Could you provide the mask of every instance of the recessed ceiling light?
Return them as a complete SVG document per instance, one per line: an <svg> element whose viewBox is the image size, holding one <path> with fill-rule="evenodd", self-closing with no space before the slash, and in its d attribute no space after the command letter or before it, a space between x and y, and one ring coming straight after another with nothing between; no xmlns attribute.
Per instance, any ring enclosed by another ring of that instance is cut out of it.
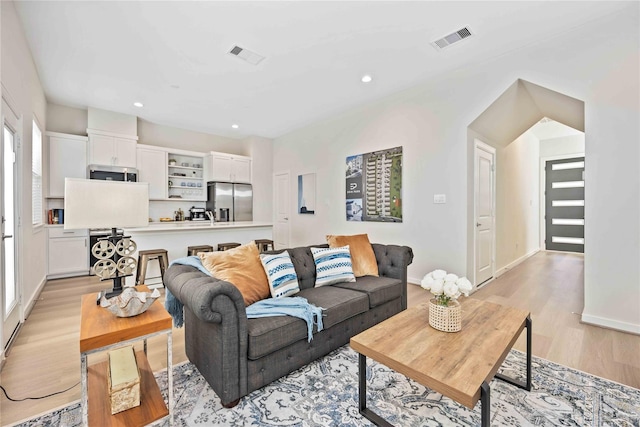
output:
<svg viewBox="0 0 640 427"><path fill-rule="evenodd" d="M140 102L134 102L134 104L133 104L135 107L142 108L144 105Z"/></svg>
<svg viewBox="0 0 640 427"><path fill-rule="evenodd" d="M362 77L361 80L364 83L368 83L372 81L372 76L367 74Z"/></svg>
<svg viewBox="0 0 640 427"><path fill-rule="evenodd" d="M239 125L237 124L232 124L231 128L232 127L234 129L238 129L239 127Z"/></svg>

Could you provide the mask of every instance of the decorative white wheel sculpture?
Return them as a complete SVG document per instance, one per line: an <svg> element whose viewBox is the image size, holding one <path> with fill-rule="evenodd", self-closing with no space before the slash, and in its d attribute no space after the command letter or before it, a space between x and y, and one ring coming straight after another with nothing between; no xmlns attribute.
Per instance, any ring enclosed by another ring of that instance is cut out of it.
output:
<svg viewBox="0 0 640 427"><path fill-rule="evenodd" d="M129 238L124 238L116 243L115 249L118 254L122 256L128 256L135 252L137 248L137 246L135 242Z"/></svg>
<svg viewBox="0 0 640 427"><path fill-rule="evenodd" d="M111 276L115 274L117 268L116 264L113 260L107 259L100 259L94 264L94 268L95 274L103 279L107 279L111 277Z"/></svg>
<svg viewBox="0 0 640 427"><path fill-rule="evenodd" d="M100 240L94 244L91 250L93 255L99 260L103 260L111 258L116 250L116 246L111 242L107 240Z"/></svg>
<svg viewBox="0 0 640 427"><path fill-rule="evenodd" d="M126 256L120 259L119 259L117 263L117 270L126 275L134 274L133 273L135 270L137 265L137 261L132 257Z"/></svg>
<svg viewBox="0 0 640 427"><path fill-rule="evenodd" d="M114 242L108 239L100 240L93 245L91 252L98 260L93 267L94 273L102 279L117 278L134 274L137 267L137 261L131 256L137 249L136 243L127 236L114 243Z"/></svg>

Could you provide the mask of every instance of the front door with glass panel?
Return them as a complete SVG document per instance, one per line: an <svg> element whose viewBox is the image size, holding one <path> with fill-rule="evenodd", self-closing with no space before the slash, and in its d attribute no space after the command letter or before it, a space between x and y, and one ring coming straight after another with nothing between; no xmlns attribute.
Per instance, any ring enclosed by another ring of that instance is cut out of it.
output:
<svg viewBox="0 0 640 427"><path fill-rule="evenodd" d="M3 318L2 339L2 348L6 347L20 322L20 295L17 281L16 266L16 252L17 230L15 218L16 206L16 149L17 137L14 128L4 119L1 139L0 162L2 182L0 186L0 195L1 235L2 241L0 245L0 276L2 280L2 314Z"/></svg>
<svg viewBox="0 0 640 427"><path fill-rule="evenodd" d="M546 181L545 186L545 205L546 250L566 251L584 253L584 192L585 188L584 173L584 157L547 161L545 168Z"/></svg>

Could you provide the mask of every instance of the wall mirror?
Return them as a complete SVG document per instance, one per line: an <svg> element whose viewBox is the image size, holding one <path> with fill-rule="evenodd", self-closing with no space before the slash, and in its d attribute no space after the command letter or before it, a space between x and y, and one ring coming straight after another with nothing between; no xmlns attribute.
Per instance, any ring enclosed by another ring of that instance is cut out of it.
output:
<svg viewBox="0 0 640 427"><path fill-rule="evenodd" d="M303 214L314 214L315 212L316 179L316 173L309 173L298 176L298 213Z"/></svg>

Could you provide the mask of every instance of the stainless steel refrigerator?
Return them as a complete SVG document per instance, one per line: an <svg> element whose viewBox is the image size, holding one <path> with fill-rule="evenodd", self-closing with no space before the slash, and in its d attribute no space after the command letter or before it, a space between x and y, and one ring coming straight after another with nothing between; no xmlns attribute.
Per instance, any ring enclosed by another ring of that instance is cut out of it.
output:
<svg viewBox="0 0 640 427"><path fill-rule="evenodd" d="M253 203L252 186L249 184L237 184L225 182L207 182L207 196L206 209L215 213L216 221L253 221Z"/></svg>

